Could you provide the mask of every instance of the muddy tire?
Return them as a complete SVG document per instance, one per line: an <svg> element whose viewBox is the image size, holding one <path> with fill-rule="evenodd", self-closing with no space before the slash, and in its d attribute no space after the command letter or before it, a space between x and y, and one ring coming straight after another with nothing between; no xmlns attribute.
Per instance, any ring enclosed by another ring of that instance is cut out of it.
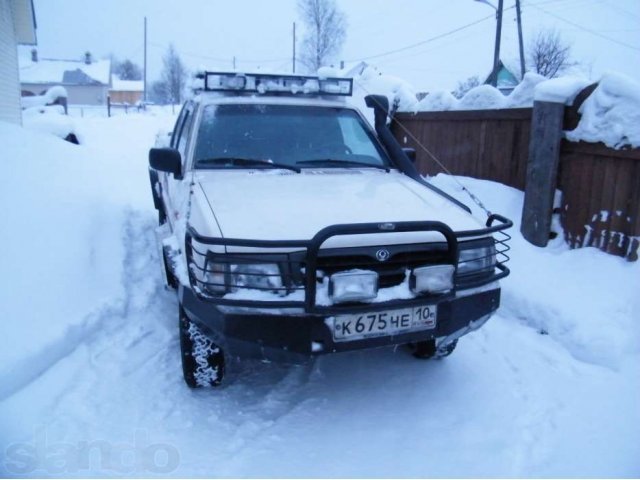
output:
<svg viewBox="0 0 640 480"><path fill-rule="evenodd" d="M225 363L223 350L210 339L195 322L191 321L182 308L180 308L179 319L179 331L183 372L185 382L190 388L213 387L220 385L225 374Z"/></svg>

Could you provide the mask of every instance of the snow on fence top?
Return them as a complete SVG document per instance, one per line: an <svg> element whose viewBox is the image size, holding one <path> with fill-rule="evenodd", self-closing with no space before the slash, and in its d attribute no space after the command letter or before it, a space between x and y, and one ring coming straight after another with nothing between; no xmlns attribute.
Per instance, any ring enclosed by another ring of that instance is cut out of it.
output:
<svg viewBox="0 0 640 480"><path fill-rule="evenodd" d="M579 93L592 82L582 77L562 77L549 80L535 73L526 73L522 82L506 97L497 89L488 85L481 85L470 90L460 99L456 99L449 91L437 91L430 93L419 102L415 96L415 90L403 80L380 73L373 67L369 66L358 76L353 79L356 93L354 100L364 113L368 112L360 98L371 93L387 95L391 105L397 105L398 111L411 113L439 111L482 110L531 107L535 101L555 102L571 105ZM602 142L611 148L640 147L640 83L624 75L616 73L607 73L601 78L595 91L584 101L579 110L581 117L577 128L566 133L566 138L573 142L583 141L593 143Z"/></svg>
<svg viewBox="0 0 640 480"><path fill-rule="evenodd" d="M580 121L576 129L566 132L566 136L570 141L603 142L609 147L618 149L625 146L640 148L640 83L624 75L616 73L607 73L601 78L595 91L584 101L579 110L581 117Z"/></svg>

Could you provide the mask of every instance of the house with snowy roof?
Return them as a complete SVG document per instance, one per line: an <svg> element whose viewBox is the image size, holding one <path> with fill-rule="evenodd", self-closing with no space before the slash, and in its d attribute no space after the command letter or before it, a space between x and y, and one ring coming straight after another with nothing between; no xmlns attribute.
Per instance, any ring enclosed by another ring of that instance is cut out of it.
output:
<svg viewBox="0 0 640 480"><path fill-rule="evenodd" d="M19 76L23 96L40 95L52 87L58 85L64 86L68 94L67 100L69 105L101 105L106 104L111 84L111 63L110 59L94 61L90 52L86 52L83 60L39 59L37 49L32 49L30 58L20 57L19 62Z"/></svg>
<svg viewBox="0 0 640 480"><path fill-rule="evenodd" d="M35 12L32 0L0 0L0 120L20 124L22 120L20 98L20 87L18 79L18 45L37 45Z"/></svg>
<svg viewBox="0 0 640 480"><path fill-rule="evenodd" d="M111 77L111 87L109 91L110 99L112 103L119 103L133 105L143 100L144 86L144 82L141 80L121 80L115 73Z"/></svg>
<svg viewBox="0 0 640 480"><path fill-rule="evenodd" d="M341 66L339 72L341 76L348 78L353 78L361 75L364 71L369 65L366 61L359 61L357 62L347 63L341 62Z"/></svg>
<svg viewBox="0 0 640 480"><path fill-rule="evenodd" d="M486 79L484 83L487 84L493 84L497 75L497 88L505 95L509 95L520 82L519 76L515 73L517 70L508 67L499 59L498 68L493 70Z"/></svg>

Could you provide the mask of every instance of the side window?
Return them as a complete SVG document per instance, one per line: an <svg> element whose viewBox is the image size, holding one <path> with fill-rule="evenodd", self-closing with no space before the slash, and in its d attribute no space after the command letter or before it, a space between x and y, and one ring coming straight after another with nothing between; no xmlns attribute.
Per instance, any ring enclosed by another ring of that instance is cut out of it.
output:
<svg viewBox="0 0 640 480"><path fill-rule="evenodd" d="M177 148L181 155L183 160L183 168L184 166L184 161L186 157L186 150L189 136L193 122L194 114L193 110L194 109L190 108L186 111L184 121L181 130L180 135L178 139L176 148Z"/></svg>
<svg viewBox="0 0 640 480"><path fill-rule="evenodd" d="M340 117L339 121L344 141L345 146L348 147L352 154L372 157L377 158L379 155L374 144L368 136L362 125L353 117Z"/></svg>
<svg viewBox="0 0 640 480"><path fill-rule="evenodd" d="M177 142L178 137L181 129L184 122L184 119L187 109L186 103L182 109L175 124L172 134L170 145L171 148L176 148Z"/></svg>

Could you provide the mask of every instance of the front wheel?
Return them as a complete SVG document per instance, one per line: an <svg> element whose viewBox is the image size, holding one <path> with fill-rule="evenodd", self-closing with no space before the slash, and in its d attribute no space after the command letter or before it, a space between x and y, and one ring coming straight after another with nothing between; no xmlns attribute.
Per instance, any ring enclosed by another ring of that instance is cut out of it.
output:
<svg viewBox="0 0 640 480"><path fill-rule="evenodd" d="M415 358L422 359L442 358L450 355L455 350L458 341L457 339L445 346L437 347L435 339L426 341L416 342L409 345L412 354Z"/></svg>
<svg viewBox="0 0 640 480"><path fill-rule="evenodd" d="M212 387L220 385L224 376L225 370L224 354L221 348L210 339L195 322L191 321L181 307L179 317L179 328L182 364L185 383L191 388Z"/></svg>

